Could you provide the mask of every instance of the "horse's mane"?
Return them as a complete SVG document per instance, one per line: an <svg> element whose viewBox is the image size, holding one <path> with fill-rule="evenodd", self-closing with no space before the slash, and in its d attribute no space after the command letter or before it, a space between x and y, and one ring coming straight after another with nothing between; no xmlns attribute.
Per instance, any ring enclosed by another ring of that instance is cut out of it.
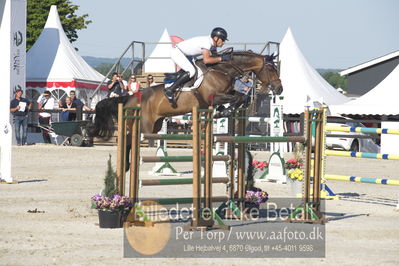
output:
<svg viewBox="0 0 399 266"><path fill-rule="evenodd" d="M237 51L233 51L232 54L235 55L241 55L246 56L244 55L252 56L256 55L259 56L263 56L259 54L249 50L239 50Z"/></svg>

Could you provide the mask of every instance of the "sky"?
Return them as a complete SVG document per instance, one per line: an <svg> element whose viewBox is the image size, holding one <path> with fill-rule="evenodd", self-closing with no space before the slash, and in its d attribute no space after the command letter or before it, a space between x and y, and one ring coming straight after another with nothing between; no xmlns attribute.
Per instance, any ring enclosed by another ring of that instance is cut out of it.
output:
<svg viewBox="0 0 399 266"><path fill-rule="evenodd" d="M246 0L203 0L199 1L179 0L156 0L146 1L124 0L71 0L72 4L80 6L77 15L88 14L92 23L85 29L78 31L78 41L74 43L82 56L108 57L119 57L132 41L158 42L165 27L171 35L176 35L185 39L197 36L209 35L212 28L219 26L227 29L230 42L263 42L272 41L281 42L288 28L291 28L298 45L305 57L314 68L334 68L345 69L399 50L399 0ZM152 51L146 51L147 55Z"/></svg>

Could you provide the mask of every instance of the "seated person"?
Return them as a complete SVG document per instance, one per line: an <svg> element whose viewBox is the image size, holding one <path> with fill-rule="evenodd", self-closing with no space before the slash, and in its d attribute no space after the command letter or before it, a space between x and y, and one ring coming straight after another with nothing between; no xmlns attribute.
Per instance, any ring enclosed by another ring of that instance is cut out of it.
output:
<svg viewBox="0 0 399 266"><path fill-rule="evenodd" d="M241 79L237 79L234 85L234 90L246 95L244 100L243 107L246 108L250 103L251 98L251 94L250 92L253 85L252 81L249 78L249 74L245 74Z"/></svg>
<svg viewBox="0 0 399 266"><path fill-rule="evenodd" d="M239 92L244 94L248 94L248 93L252 86L252 82L249 79L248 73L241 78L242 79L237 79L234 85L234 89Z"/></svg>
<svg viewBox="0 0 399 266"><path fill-rule="evenodd" d="M93 111L93 109L85 104L78 98L76 96L76 92L73 90L71 90L69 94L70 97L72 102L73 103L75 104L77 108L81 106L82 106L82 109L88 111ZM59 106L65 106L65 99L61 99L63 100L59 100L58 103Z"/></svg>
<svg viewBox="0 0 399 266"><path fill-rule="evenodd" d="M72 111L76 111L76 105L73 101L72 103L71 97L66 97L65 100L65 104L61 105L59 109L62 110L61 115L61 120L64 121L71 121L76 120L76 112L70 112Z"/></svg>
<svg viewBox="0 0 399 266"><path fill-rule="evenodd" d="M156 85L156 82L155 84L154 79L152 75L150 73L147 77L147 88L151 87L155 85Z"/></svg>
<svg viewBox="0 0 399 266"><path fill-rule="evenodd" d="M55 103L54 99L51 94L51 92L46 90L38 99L37 101L39 110L50 110L54 109L54 103ZM47 112L43 112L39 113L39 124L47 128L50 124L52 114ZM44 143L51 143L51 138L48 130L42 128L42 132Z"/></svg>

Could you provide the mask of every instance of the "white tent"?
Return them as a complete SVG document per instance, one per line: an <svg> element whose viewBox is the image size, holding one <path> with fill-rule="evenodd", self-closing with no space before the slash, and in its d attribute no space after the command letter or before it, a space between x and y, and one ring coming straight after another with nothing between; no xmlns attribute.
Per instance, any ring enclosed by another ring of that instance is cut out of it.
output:
<svg viewBox="0 0 399 266"><path fill-rule="evenodd" d="M86 63L83 58L79 55L69 41L62 27L57 10L56 6L52 4L44 29L36 42L27 53L26 84L27 90L31 90L33 96L32 90L36 90L36 94L45 90L50 90L56 98L60 98L71 90L77 90L79 97L85 101L90 96L90 91L93 91L105 77L99 73ZM106 90L106 85L100 89Z"/></svg>
<svg viewBox="0 0 399 266"><path fill-rule="evenodd" d="M144 71L148 73L159 73L176 72L176 66L174 62L170 59L170 55L172 47L171 39L167 29L165 29L158 43L154 49L149 57L144 64Z"/></svg>
<svg viewBox="0 0 399 266"><path fill-rule="evenodd" d="M332 113L344 114L375 115L398 115L399 113L398 101L399 95L399 64L389 75L374 88L364 95L356 99L344 104L338 105L333 105L329 107Z"/></svg>
<svg viewBox="0 0 399 266"><path fill-rule="evenodd" d="M303 112L306 104L316 102L323 103L328 105L333 104L341 104L349 101L349 98L341 94L321 77L315 69L309 64L297 45L290 28L289 27L280 45L280 59L281 63L280 70L280 76L284 90L281 96L284 96L283 105L283 112L286 114L298 114Z"/></svg>

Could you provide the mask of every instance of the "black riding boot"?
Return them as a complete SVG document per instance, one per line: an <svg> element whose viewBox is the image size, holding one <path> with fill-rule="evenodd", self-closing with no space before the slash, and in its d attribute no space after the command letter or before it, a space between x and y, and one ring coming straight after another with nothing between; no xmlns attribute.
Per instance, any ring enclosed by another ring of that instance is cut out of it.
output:
<svg viewBox="0 0 399 266"><path fill-rule="evenodd" d="M189 72L184 72L183 74L179 75L179 76L175 82L169 87L164 90L165 95L171 104L175 103L174 102L174 95L178 87L190 80Z"/></svg>

